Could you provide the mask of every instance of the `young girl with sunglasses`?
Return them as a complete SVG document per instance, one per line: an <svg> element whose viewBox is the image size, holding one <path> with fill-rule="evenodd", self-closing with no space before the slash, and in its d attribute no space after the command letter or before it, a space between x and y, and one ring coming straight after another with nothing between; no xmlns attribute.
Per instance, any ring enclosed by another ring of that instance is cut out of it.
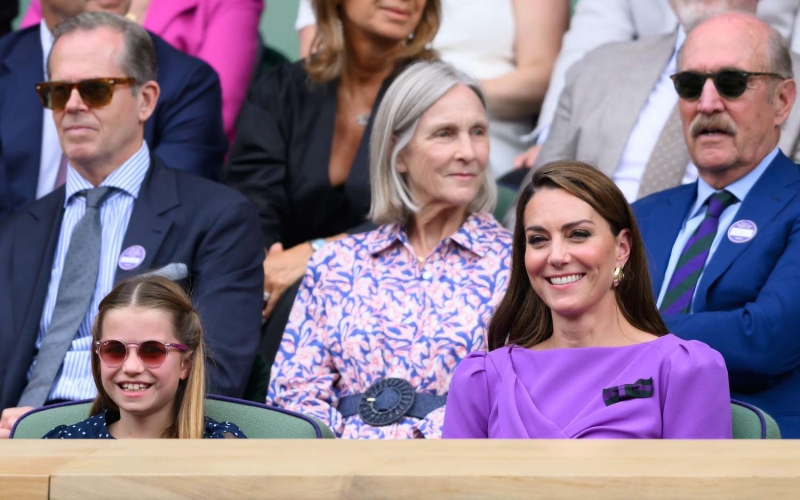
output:
<svg viewBox="0 0 800 500"><path fill-rule="evenodd" d="M245 437L236 425L229 422L218 423L204 416L205 375L202 330L199 318L189 298L178 285L163 277L145 275L121 282L101 302L93 327L94 352L91 361L93 375L98 393L90 412L90 418L71 426L61 425L46 434L43 439L100 438L210 438Z"/></svg>

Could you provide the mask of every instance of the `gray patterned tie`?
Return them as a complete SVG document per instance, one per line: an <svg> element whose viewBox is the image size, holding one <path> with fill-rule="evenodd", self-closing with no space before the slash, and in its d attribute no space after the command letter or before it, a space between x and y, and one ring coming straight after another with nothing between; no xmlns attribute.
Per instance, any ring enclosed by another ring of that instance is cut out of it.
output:
<svg viewBox="0 0 800 500"><path fill-rule="evenodd" d="M95 290L100 260L101 244L101 229L100 206L114 188L108 187L99 187L86 191L86 210L84 216L76 224L71 235L59 285L51 322L40 347L33 369L31 377L19 401L19 406L42 406L46 401L65 355L85 316Z"/></svg>
<svg viewBox="0 0 800 500"><path fill-rule="evenodd" d="M650 194L680 185L685 174L687 166L690 160L684 138L677 103L663 128L646 166L639 188L637 198L640 199Z"/></svg>

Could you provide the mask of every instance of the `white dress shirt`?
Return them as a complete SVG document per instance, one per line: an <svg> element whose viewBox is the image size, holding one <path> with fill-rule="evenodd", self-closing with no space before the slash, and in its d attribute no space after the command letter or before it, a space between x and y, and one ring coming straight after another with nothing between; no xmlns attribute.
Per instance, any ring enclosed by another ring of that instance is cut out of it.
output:
<svg viewBox="0 0 800 500"><path fill-rule="evenodd" d="M652 91L629 137L619 163L613 175L612 179L622 192L628 201L632 202L636 200L643 175L647 164L670 114L679 100L670 76L676 72L676 62L677 52L684 42L686 35L682 27L679 27L675 50L670 60ZM697 179L697 168L689 161L682 183L689 183Z"/></svg>

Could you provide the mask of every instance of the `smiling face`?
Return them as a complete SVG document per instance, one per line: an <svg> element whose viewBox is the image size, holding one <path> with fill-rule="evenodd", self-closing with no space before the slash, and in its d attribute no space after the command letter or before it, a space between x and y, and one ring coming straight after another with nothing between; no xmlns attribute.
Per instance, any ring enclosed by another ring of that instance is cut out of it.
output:
<svg viewBox="0 0 800 500"><path fill-rule="evenodd" d="M736 98L727 98L720 95L711 79L706 80L700 97L692 100L679 98L679 107L686 142L690 155L702 178L717 189L727 186L753 170L777 144L780 136L780 127L787 117L794 102L796 92L794 80L781 80L764 76L751 77L743 94ZM768 31L760 22L747 16L731 14L714 18L702 24L689 34L683 49L679 71L691 71L701 73L714 73L724 69L752 72L772 72L767 47Z"/></svg>
<svg viewBox="0 0 800 500"><path fill-rule="evenodd" d="M543 188L533 195L524 212L524 222L526 242L525 266L532 288L552 312L553 317L574 318L586 313L615 307L615 293L612 287L613 273L616 266L624 267L630 252L630 231L624 228L615 238L608 223L587 203L564 190L556 188Z"/></svg>
<svg viewBox="0 0 800 500"><path fill-rule="evenodd" d="M342 20L346 32L356 29L372 37L386 40L394 43L405 41L410 34L414 32L421 19L427 0L342 0L341 5L343 16Z"/></svg>
<svg viewBox="0 0 800 500"><path fill-rule="evenodd" d="M127 358L121 365L112 368L100 360L100 374L104 390L119 408L121 416L126 413L137 417L159 415L171 422L175 398L180 380L185 380L189 375L191 364L190 352L184 353L176 349L169 349L163 363L158 368L149 368L140 361L135 347L129 347ZM166 343L181 343L174 334L173 319L166 311L129 306L119 309L112 309L107 311L103 320L101 341L118 340L124 343L139 343L149 340L156 340Z"/></svg>
<svg viewBox="0 0 800 500"><path fill-rule="evenodd" d="M485 110L480 100L473 90L463 85L456 85L446 93L422 115L410 141L397 157L397 171L404 174L412 199L420 210L437 204L443 208L466 207L475 199L483 181L489 156L488 123Z"/></svg>
<svg viewBox="0 0 800 500"><path fill-rule="evenodd" d="M52 111L63 151L73 166L79 169L113 170L129 158L142 146L144 122L152 114L158 95L158 88L156 82L147 82L134 91L129 85L115 85L111 102L105 106L93 108L86 105L75 88L64 109ZM121 69L120 58L124 51L124 35L109 28L99 28L91 31L79 30L66 34L57 40L51 52L49 67L51 81L75 82L91 78L130 77Z"/></svg>

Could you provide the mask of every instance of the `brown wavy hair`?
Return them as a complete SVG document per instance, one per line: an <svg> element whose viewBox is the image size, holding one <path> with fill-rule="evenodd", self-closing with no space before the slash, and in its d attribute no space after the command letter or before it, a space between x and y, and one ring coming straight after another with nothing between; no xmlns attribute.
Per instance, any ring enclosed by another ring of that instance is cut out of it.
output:
<svg viewBox="0 0 800 500"><path fill-rule="evenodd" d="M347 56L344 35L340 25L342 0L313 0L313 8L316 15L317 31L312 45L311 54L305 61L305 68L311 79L316 82L326 82L339 77ZM436 52L429 47L439 29L441 16L440 0L427 0L420 20L409 42L400 45L395 56L396 66L401 67L414 60L432 60L436 58Z"/></svg>
<svg viewBox="0 0 800 500"><path fill-rule="evenodd" d="M101 341L103 320L108 311L132 306L168 312L172 316L175 335L179 342L189 347L192 359L189 375L186 379L179 382L175 403L174 424L164 431L163 438L203 438L204 418L205 374L203 336L200 319L190 299L180 286L164 277L149 275L143 275L120 282L101 302L92 328L93 342ZM104 389L100 373L100 359L94 346L91 360L92 372L98 393L91 408L90 415L97 415L108 410L119 413L119 407L110 397Z"/></svg>
<svg viewBox="0 0 800 500"><path fill-rule="evenodd" d="M529 202L538 191L545 189L562 189L587 203L607 221L615 238L624 229L630 230L631 248L629 258L623 268L624 278L615 290L617 304L625 319L637 329L659 336L667 334L668 330L658 310L653 296L644 245L631 207L618 187L596 167L586 163L575 161L558 161L544 165L535 172L531 181L521 192L516 209L510 281L506 294L496 310L489 324L487 344L490 351L511 344L529 348L551 337L553 332L553 324L551 310L535 292L530 283L524 263L527 244L525 235L524 212Z"/></svg>

